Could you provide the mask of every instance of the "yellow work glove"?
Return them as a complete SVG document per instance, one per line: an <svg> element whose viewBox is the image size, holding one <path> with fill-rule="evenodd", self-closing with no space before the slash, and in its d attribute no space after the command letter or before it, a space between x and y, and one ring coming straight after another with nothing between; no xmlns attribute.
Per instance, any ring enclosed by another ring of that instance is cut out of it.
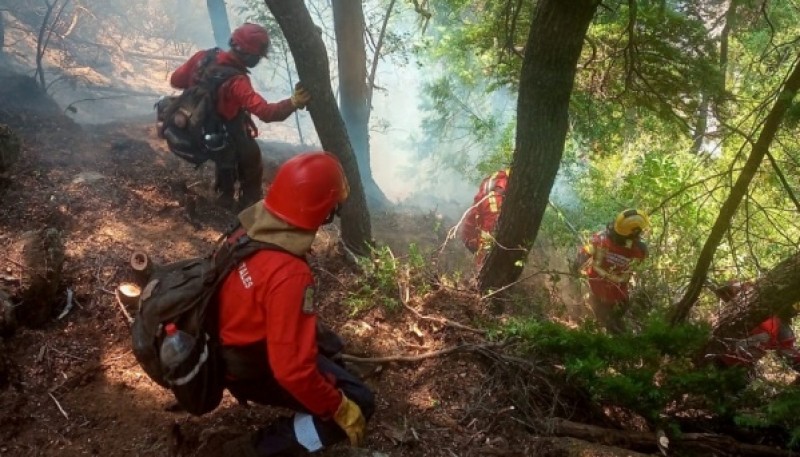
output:
<svg viewBox="0 0 800 457"><path fill-rule="evenodd" d="M358 446L364 438L366 425L366 421L359 406L342 393L342 401L333 418L336 423L347 435L352 446Z"/></svg>
<svg viewBox="0 0 800 457"><path fill-rule="evenodd" d="M298 82L295 86L294 92L291 97L291 101L294 107L298 109L304 109L308 103L311 99L310 93Z"/></svg>

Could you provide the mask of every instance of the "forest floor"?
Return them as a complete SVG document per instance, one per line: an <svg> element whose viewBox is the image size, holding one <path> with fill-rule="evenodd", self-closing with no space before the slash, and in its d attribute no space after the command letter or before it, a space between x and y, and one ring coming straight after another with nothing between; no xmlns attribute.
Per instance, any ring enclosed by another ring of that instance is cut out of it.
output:
<svg viewBox="0 0 800 457"><path fill-rule="evenodd" d="M22 156L0 190L0 243L6 252L26 232L49 226L61 230L67 251L59 297L73 291L76 305L68 314L37 329L21 327L5 343L5 352L0 354L11 367L10 384L0 391L0 456L188 456L213 433L245 433L286 412L262 406L241 407L227 395L219 409L200 418L174 411L170 394L150 380L139 367L131 351L129 329L113 293L118 284L131 278L127 266L132 250L146 250L158 263L207 254L224 229L232 222L235 215L214 205L211 196L212 168L196 169L169 155L155 135L150 118L83 127L74 123L46 98L33 96L25 78L13 77L0 83L0 123L9 124L24 141ZM539 441L508 413L514 408L487 388L487 374L476 356L465 353L424 359L418 362L363 366L367 381L377 394L377 410L363 447L392 456L542 455ZM501 316L489 315L475 295L464 287L432 287L431 291L408 301L408 307L435 319L424 319L407 308L392 311L380 306L353 316L342 300L360 285L359 270L340 253L336 226L320 232L312 256L321 291L320 318L348 339L347 353L368 357L423 353L483 340L483 335L444 324L442 317L471 326ZM391 246L399 256L411 241L429 249L445 241L435 214L416 214L397 209L373 217L374 238ZM470 268L467 253L453 241L440 263L456 268ZM4 280L13 281L21 260L4 253L0 259ZM333 455L343 450L339 446L321 455ZM55 315L65 306L57 304Z"/></svg>

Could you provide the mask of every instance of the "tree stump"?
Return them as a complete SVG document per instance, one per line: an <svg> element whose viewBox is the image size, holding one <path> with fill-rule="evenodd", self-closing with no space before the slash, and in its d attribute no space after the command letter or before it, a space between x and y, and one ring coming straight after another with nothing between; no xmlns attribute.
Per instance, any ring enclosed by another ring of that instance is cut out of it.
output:
<svg viewBox="0 0 800 457"><path fill-rule="evenodd" d="M21 261L15 262L20 280L19 295L21 303L17 308L16 317L20 324L35 327L45 324L51 317L55 307L61 282L63 264L65 255L61 232L53 228L46 228L41 230L25 233L20 241L12 248L12 252L17 252Z"/></svg>
<svg viewBox="0 0 800 457"><path fill-rule="evenodd" d="M21 149L21 142L18 136L5 124L0 124L0 174L6 173L10 168L12 164L18 160Z"/></svg>

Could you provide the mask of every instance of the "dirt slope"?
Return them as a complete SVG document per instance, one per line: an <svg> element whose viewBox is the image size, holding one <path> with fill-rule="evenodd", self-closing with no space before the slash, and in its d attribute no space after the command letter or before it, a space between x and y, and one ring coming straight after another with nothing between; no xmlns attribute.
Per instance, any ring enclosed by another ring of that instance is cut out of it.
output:
<svg viewBox="0 0 800 457"><path fill-rule="evenodd" d="M209 166L197 170L169 156L155 138L149 120L101 125L85 130L68 119L47 98L23 93L32 90L25 78L0 81L0 122L12 125L24 140L23 158L14 168L10 183L0 191L0 244L7 247L27 231L47 226L62 230L67 245L62 298L70 288L78 305L62 319L53 319L42 329L21 328L5 344L5 352L0 355L12 365L10 385L0 391L0 455L19 456L149 456L188 455L213 432L239 433L251 430L283 411L259 406L244 408L227 399L222 407L201 419L168 410L172 404L169 395L146 377L131 354L127 327L111 291L128 277L126 263L133 249L146 250L159 262L206 254L233 216L211 204L209 185L213 178ZM486 376L473 356L457 355L404 364L388 364L367 379L377 392L378 406L365 447L393 456L536 455L530 436L506 414L509 404L483 391ZM335 226L320 235L312 262L318 273L323 297L320 316L350 340L349 353L367 356L422 353L476 340L476 334L419 318L406 310L387 312L380 307L352 318L341 302L362 280L338 250ZM424 314L441 316L467 323L483 315L470 295L456 290L437 289L409 303ZM442 234L430 229L431 220L400 214L388 214L376 219L375 234L403 233L399 246L406 245L410 227L418 227L420 242L438 242ZM19 267L14 259L0 254L0 268L11 279Z"/></svg>

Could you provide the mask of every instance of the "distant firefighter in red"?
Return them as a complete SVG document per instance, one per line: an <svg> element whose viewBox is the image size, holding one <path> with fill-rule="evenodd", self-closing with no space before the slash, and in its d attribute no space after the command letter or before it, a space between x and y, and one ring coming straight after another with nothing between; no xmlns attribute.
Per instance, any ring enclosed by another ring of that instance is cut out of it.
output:
<svg viewBox="0 0 800 457"><path fill-rule="evenodd" d="M510 175L510 169L506 168L493 173L482 181L474 198L473 205L469 210L464 220L460 237L469 251L476 255L476 264L480 265L492 243L495 227L498 221L507 186L508 179Z"/></svg>

